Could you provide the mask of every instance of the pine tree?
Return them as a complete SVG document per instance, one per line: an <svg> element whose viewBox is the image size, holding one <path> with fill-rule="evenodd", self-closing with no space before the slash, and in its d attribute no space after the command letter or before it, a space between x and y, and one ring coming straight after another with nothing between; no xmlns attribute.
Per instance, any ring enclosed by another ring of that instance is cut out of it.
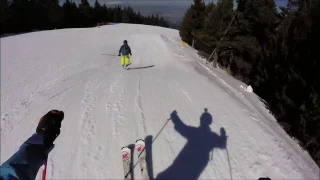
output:
<svg viewBox="0 0 320 180"><path fill-rule="evenodd" d="M81 21L80 13L75 3L73 1L71 4L70 0L66 0L62 7L63 15L63 22L62 20L63 27L71 28L80 27L82 22Z"/></svg>
<svg viewBox="0 0 320 180"><path fill-rule="evenodd" d="M114 18L115 12L114 14L115 9L113 8L108 8L108 22L115 22L114 19Z"/></svg>
<svg viewBox="0 0 320 180"><path fill-rule="evenodd" d="M99 20L103 23L108 22L109 17L109 13L108 9L105 4L104 4L101 9L101 13L100 17L101 19Z"/></svg>
<svg viewBox="0 0 320 180"><path fill-rule="evenodd" d="M97 23L101 23L103 20L104 19L103 15L104 11L103 13L103 8L98 1L99 0L96 0L94 6L93 10L94 18L93 17L95 25ZM107 12L106 13L107 15Z"/></svg>
<svg viewBox="0 0 320 180"><path fill-rule="evenodd" d="M97 9L97 10L101 8L101 6L99 2L97 1L99 0L95 0L94 8Z"/></svg>
<svg viewBox="0 0 320 180"><path fill-rule="evenodd" d="M220 40L224 34L225 31L228 27L231 22L232 19L234 15L233 10L233 0L218 0L217 5L217 10L218 22L215 24L219 26L219 27L217 36Z"/></svg>
<svg viewBox="0 0 320 180"><path fill-rule="evenodd" d="M218 4L211 3L207 5L206 10L207 15L204 21L204 26L202 29L198 34L198 39L197 41L199 42L198 47L202 49L202 51L200 51L202 56L208 57L211 53L219 44L219 43L226 31L233 18L233 1L231 0L220 0L216 3Z"/></svg>
<svg viewBox="0 0 320 180"><path fill-rule="evenodd" d="M129 13L127 9L126 8L122 11L121 22L124 23L129 23L130 21L129 17Z"/></svg>
<svg viewBox="0 0 320 180"><path fill-rule="evenodd" d="M27 32L32 30L32 10L30 5L31 3L27 0L14 0L10 3L9 8L10 13L11 11L11 24L12 32Z"/></svg>
<svg viewBox="0 0 320 180"><path fill-rule="evenodd" d="M247 1L251 1L249 0L236 0L237 4L237 11L240 12L244 12L245 8L245 5Z"/></svg>
<svg viewBox="0 0 320 180"><path fill-rule="evenodd" d="M9 4L7 0L0 0L0 26L1 26L0 30L0 34L2 34L10 30L8 28L9 22Z"/></svg>
<svg viewBox="0 0 320 180"><path fill-rule="evenodd" d="M121 22L122 14L121 8L119 6L115 8L114 11L113 22L117 23Z"/></svg>
<svg viewBox="0 0 320 180"><path fill-rule="evenodd" d="M274 0L247 0L244 5L238 4L238 8L243 8L236 11L236 19L225 40L218 46L220 64L226 68L229 69L231 74L247 83L252 83L257 76L258 71L256 67L258 67L262 60L267 60L263 57L263 53L269 53L273 44L272 40L276 32L275 29L277 26L278 20L278 14L275 5ZM267 54L266 57L270 57Z"/></svg>
<svg viewBox="0 0 320 180"><path fill-rule="evenodd" d="M196 48L205 55L207 55L211 47L217 47L218 61L220 65L228 71L233 76L247 83L252 85L256 93L268 102L269 107L279 122L289 134L298 139L303 147L307 149L319 166L320 163L320 137L316 129L320 127L320 85L320 73L318 60L320 56L315 45L320 41L320 2L317 0L288 0L288 6L280 8L282 12L278 13L275 4L274 0L239 0L234 23L221 43L215 43L224 35L223 30L225 29L232 14L231 1L223 0L219 0L216 6L212 4L207 5L204 27L197 35L198 41L202 42ZM186 22L179 31L182 38L188 37L186 29ZM184 20L188 20L185 15Z"/></svg>
<svg viewBox="0 0 320 180"><path fill-rule="evenodd" d="M129 17L128 20L129 18L129 23L134 23L135 21L134 20L136 17L137 16L133 9L131 7L127 7L127 12Z"/></svg>
<svg viewBox="0 0 320 180"><path fill-rule="evenodd" d="M199 42L199 46L201 49L199 52L201 56L208 58L213 49L216 48L217 43L219 40L218 33L219 26L217 26L218 22L218 12L216 4L212 3L211 3L207 5L206 10L207 15L204 21L204 26L202 30L198 33L197 39Z"/></svg>
<svg viewBox="0 0 320 180"><path fill-rule="evenodd" d="M197 34L202 30L204 26L205 12L205 3L201 0L194 0L194 4L191 5L191 30L192 40L193 40L195 44L194 43L195 48L200 48L198 47L200 42L201 41L197 41Z"/></svg>
<svg viewBox="0 0 320 180"><path fill-rule="evenodd" d="M138 10L138 13L135 13L135 15L133 19L133 23L142 24L143 23L142 16Z"/></svg>
<svg viewBox="0 0 320 180"><path fill-rule="evenodd" d="M68 28L89 27L102 22L114 22L137 23L144 23L162 26L167 26L168 23L164 20L161 23L159 15L147 18L138 13L134 12L132 8L128 7L123 9L120 6L109 8L105 5L101 6L98 0L95 1L93 9L90 5L87 0L82 0L78 8L74 1L66 0L61 7L58 0L12 0L10 4L7 0L0 0L0 22L2 27L0 33L9 32L9 33L16 32L27 32L33 30L37 30L61 28Z"/></svg>
<svg viewBox="0 0 320 180"><path fill-rule="evenodd" d="M92 21L93 17L93 13L92 8L87 0L81 0L81 3L79 5L79 10L81 19L83 20L82 25L83 27L87 27L93 25L94 23Z"/></svg>
<svg viewBox="0 0 320 180"><path fill-rule="evenodd" d="M204 2L201 0L194 0L193 4L191 6L187 11L185 14L181 24L180 31L180 35L183 41L184 41L190 45L199 38L199 34L201 30L202 30L204 26L205 12L206 8ZM197 49L200 42L201 41L197 41L195 45Z"/></svg>
<svg viewBox="0 0 320 180"><path fill-rule="evenodd" d="M277 42L274 49L278 50L274 57L273 61L276 66L270 66L264 70L269 72L273 71L276 77L271 76L265 84L277 83L271 91L277 96L271 96L263 95L271 102L274 112L276 112L277 118L283 126L285 126L288 133L296 137L301 143L310 153L319 166L320 162L320 157L319 146L320 138L316 130L320 125L320 110L319 106L320 102L319 95L320 89L319 85L320 79L320 74L318 70L320 66L317 61L320 57L314 45L320 40L319 30L320 30L319 20L320 12L320 3L317 1L289 1L286 11L286 15L284 20L278 28ZM262 87L257 89L262 93ZM299 95L295 94L299 91ZM277 104L276 109L274 104Z"/></svg>
<svg viewBox="0 0 320 180"><path fill-rule="evenodd" d="M60 26L61 26L60 23L63 17L63 12L61 6L59 4L59 0L48 0L48 6L47 6L49 10L48 11L48 18L49 22L48 29L52 29L57 28Z"/></svg>
<svg viewBox="0 0 320 180"><path fill-rule="evenodd" d="M181 24L179 32L180 36L184 42L188 43L190 45L192 44L192 40L193 40L191 32L192 32L192 28L193 28L191 23L192 19L192 10L190 7L185 14Z"/></svg>

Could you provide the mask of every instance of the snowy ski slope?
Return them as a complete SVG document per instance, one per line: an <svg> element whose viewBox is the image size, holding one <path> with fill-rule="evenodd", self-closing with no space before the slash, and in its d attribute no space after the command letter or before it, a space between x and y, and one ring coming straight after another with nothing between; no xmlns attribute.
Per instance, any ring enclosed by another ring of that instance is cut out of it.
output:
<svg viewBox="0 0 320 180"><path fill-rule="evenodd" d="M193 174L193 178L206 179L257 179L261 177L269 177L273 179L319 179L319 168L306 152L280 128L276 121L268 112L255 94L247 92L241 86L246 86L219 70L211 68L203 63L194 50L189 47L181 47L181 41L177 30L141 25L118 24L96 28L70 29L37 32L1 38L1 163L13 154L19 147L35 130L40 117L51 109L63 110L65 114L61 133L55 142L56 146L50 154L47 173L48 179L123 179L123 173L120 147L132 144L138 139L147 139L149 168L153 177L180 177ZM123 39L127 39L133 53L130 70L123 70L119 63L118 51ZM156 135L165 124L171 113L175 110L184 124L189 126L180 131L176 130L172 121L168 122L156 139ZM213 121L209 128L200 129L200 118L206 107ZM215 144L220 136L222 126L227 136L226 148L218 148ZM137 167L134 175L138 179L142 178ZM132 154L137 162L136 154Z"/></svg>

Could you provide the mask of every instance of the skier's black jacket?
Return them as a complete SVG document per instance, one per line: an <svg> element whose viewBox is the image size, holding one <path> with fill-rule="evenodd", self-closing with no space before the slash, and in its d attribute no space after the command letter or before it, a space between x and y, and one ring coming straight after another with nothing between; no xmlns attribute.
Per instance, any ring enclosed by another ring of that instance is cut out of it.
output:
<svg viewBox="0 0 320 180"><path fill-rule="evenodd" d="M119 54L120 54L124 56L126 56L130 54L131 55L132 55L131 50L131 49L128 44L124 44L120 47Z"/></svg>

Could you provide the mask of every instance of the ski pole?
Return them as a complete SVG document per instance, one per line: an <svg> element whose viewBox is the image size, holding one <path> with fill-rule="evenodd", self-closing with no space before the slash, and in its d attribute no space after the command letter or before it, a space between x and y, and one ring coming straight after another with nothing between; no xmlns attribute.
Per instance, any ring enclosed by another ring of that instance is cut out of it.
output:
<svg viewBox="0 0 320 180"><path fill-rule="evenodd" d="M155 138L153 139L152 143L153 143L162 131L167 124L168 124L169 120L172 120L171 119L170 117L169 119L168 118L166 122L161 129L157 134ZM133 168L131 169L133 169L137 166L138 162L136 162L133 166ZM129 174L130 172L131 174L131 171L129 171L125 176L126 178ZM146 148L146 147L141 151L143 152Z"/></svg>
<svg viewBox="0 0 320 180"><path fill-rule="evenodd" d="M163 126L156 136L155 137L152 142L153 143L162 131L164 128L168 123L171 118L167 119L167 121Z"/></svg>
<svg viewBox="0 0 320 180"><path fill-rule="evenodd" d="M152 142L152 144L159 135L167 124L171 118L167 119L167 121L163 126L156 136L153 140ZM145 148L141 151L143 152L145 149Z"/></svg>
<svg viewBox="0 0 320 180"><path fill-rule="evenodd" d="M41 180L46 180L46 176L47 166L48 156L44 163L42 167L43 167ZM49 153L55 146L54 143L48 150Z"/></svg>
<svg viewBox="0 0 320 180"><path fill-rule="evenodd" d="M42 176L42 180L46 180L46 175L47 165L47 161L45 161L45 163L43 165Z"/></svg>

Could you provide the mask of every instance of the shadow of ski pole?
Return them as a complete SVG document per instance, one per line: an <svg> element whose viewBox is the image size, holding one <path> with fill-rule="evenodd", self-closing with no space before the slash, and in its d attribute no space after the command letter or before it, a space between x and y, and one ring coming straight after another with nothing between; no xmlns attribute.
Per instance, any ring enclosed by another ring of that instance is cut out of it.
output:
<svg viewBox="0 0 320 180"><path fill-rule="evenodd" d="M229 155L227 147L226 148L227 156L228 160L229 168L231 179L232 180L233 180L232 171L230 163Z"/></svg>
<svg viewBox="0 0 320 180"><path fill-rule="evenodd" d="M113 56L117 56L119 55L109 54L101 54L104 55Z"/></svg>

